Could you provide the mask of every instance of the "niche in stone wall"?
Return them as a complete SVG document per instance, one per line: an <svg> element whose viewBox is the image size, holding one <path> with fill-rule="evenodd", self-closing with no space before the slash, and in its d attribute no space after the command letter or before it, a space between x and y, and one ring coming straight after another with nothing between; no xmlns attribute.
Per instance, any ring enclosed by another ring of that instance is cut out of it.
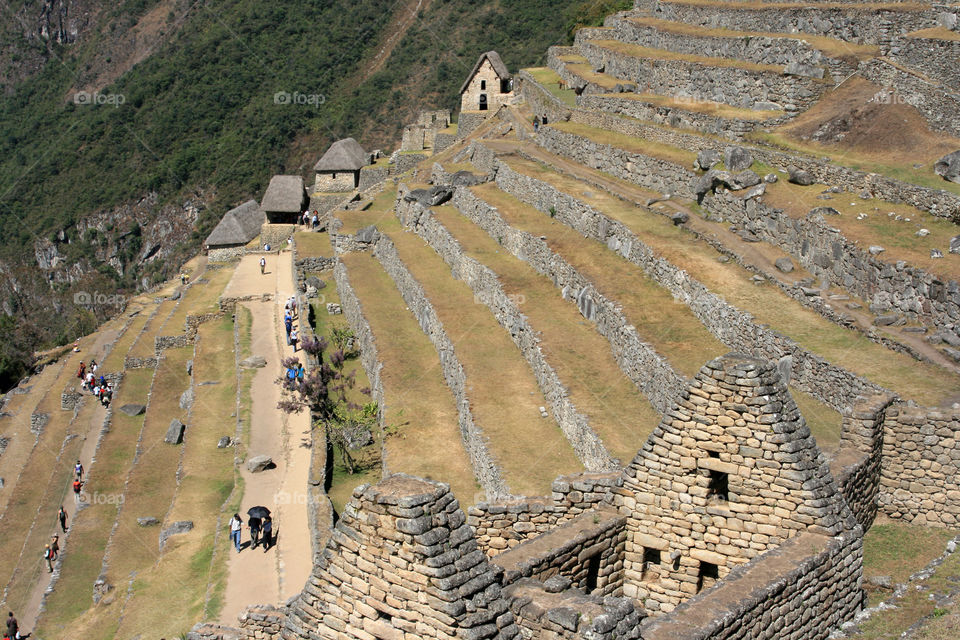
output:
<svg viewBox="0 0 960 640"><path fill-rule="evenodd" d="M699 566L697 586L696 592L698 593L713 586L718 579L719 575L718 565L711 563L701 561Z"/></svg>
<svg viewBox="0 0 960 640"><path fill-rule="evenodd" d="M650 548L643 548L643 560L641 578L642 582L653 582L658 580L660 575L661 553L660 549Z"/></svg>
<svg viewBox="0 0 960 640"><path fill-rule="evenodd" d="M601 553L596 553L588 558L587 565L587 571L584 586L584 592L588 594L597 589L600 570L601 558Z"/></svg>

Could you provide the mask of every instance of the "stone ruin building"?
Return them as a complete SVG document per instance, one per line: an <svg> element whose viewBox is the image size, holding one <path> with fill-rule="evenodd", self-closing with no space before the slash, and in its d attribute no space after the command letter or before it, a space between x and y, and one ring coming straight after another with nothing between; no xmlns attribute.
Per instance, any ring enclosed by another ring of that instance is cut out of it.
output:
<svg viewBox="0 0 960 640"><path fill-rule="evenodd" d="M211 261L227 261L235 259L242 255L246 246L259 235L265 220L265 216L263 211L255 200L252 199L228 211L206 239L204 245Z"/></svg>
<svg viewBox="0 0 960 640"><path fill-rule="evenodd" d="M318 192L351 192L360 186L360 169L370 164L370 156L353 137L339 140L333 143L315 165L316 179L314 190Z"/></svg>
<svg viewBox="0 0 960 640"><path fill-rule="evenodd" d="M478 125L491 113L495 113L500 106L511 103L514 97L513 77L496 51L488 51L481 55L459 90L460 97L459 136L465 136Z"/></svg>
<svg viewBox="0 0 960 640"><path fill-rule="evenodd" d="M446 484L394 473L377 484L358 487L322 551L304 591L284 608L252 607L242 617L238 630L203 624L192 632L194 638L279 638L412 640L416 638L568 638L572 639L823 638L858 611L862 603L862 529L773 363L735 353L707 362L623 472L580 474L556 480L552 501L477 505L466 515Z"/></svg>

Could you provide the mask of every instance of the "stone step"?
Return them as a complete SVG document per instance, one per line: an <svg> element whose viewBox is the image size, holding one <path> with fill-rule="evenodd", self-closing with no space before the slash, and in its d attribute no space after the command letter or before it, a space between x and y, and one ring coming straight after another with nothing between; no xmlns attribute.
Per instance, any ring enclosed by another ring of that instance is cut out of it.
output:
<svg viewBox="0 0 960 640"><path fill-rule="evenodd" d="M606 340L595 331L573 303L562 299L552 281L506 251L484 231L451 208L444 207L432 210L434 218L460 246L450 249L451 243L440 244L441 234L435 232L434 248L440 250L455 272L468 272L470 261L476 261L494 273L499 286L520 313L537 339L535 343L543 355L545 366L552 368L567 387L565 396L577 411L589 416L589 426L601 439L604 447L623 464L632 458L652 428L659 420L659 414L638 391L636 385L622 373ZM480 277L468 281L474 291L489 307L498 304L489 291L497 286ZM429 235L418 225L415 229L420 236Z"/></svg>
<svg viewBox="0 0 960 640"><path fill-rule="evenodd" d="M547 400L529 366L505 331L465 283L452 277L448 265L421 239L410 232L385 230L396 249L395 257L377 246L378 257L401 290L424 331L431 333L444 327L465 378L464 398L469 402L473 416L486 438L491 455L500 468L509 491L516 495L542 495L549 493L552 480L559 474L581 471L583 466L554 419L542 417L539 408L547 406ZM419 284L423 298L418 295L414 282ZM423 303L429 304L434 311L432 315Z"/></svg>
<svg viewBox="0 0 960 640"><path fill-rule="evenodd" d="M707 100L739 107L763 110L801 111L813 105L819 97L832 84L823 67L762 64L729 58L679 53L612 40L590 40L581 42L577 48L580 55L586 58L594 71L600 71L625 83L633 83L639 92L649 92L692 100Z"/></svg>

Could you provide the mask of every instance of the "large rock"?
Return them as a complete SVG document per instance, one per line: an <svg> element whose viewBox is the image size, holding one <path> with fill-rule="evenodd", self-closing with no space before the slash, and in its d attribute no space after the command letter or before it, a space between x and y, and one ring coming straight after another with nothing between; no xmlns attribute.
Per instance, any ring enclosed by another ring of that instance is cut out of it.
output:
<svg viewBox="0 0 960 640"><path fill-rule="evenodd" d="M138 517L137 522L138 526L143 527L157 526L160 524L160 520L155 517Z"/></svg>
<svg viewBox="0 0 960 640"><path fill-rule="evenodd" d="M144 413L146 408L145 405L139 404L125 404L119 408L120 411L130 416L135 416L140 415Z"/></svg>
<svg viewBox="0 0 960 640"><path fill-rule="evenodd" d="M784 273L790 273L795 269L794 264L790 258L785 257L781 257L775 261L775 265L778 270Z"/></svg>
<svg viewBox="0 0 960 640"><path fill-rule="evenodd" d="M173 418L167 432L164 438L164 442L175 445L179 444L182 442L185 426L180 420Z"/></svg>
<svg viewBox="0 0 960 640"><path fill-rule="evenodd" d="M309 275L305 280L306 285L314 287L316 290L320 290L327 286L325 282L315 275Z"/></svg>
<svg viewBox="0 0 960 640"><path fill-rule="evenodd" d="M761 178L754 172L748 169L738 173L732 177L729 185L732 190L739 190L755 186L761 184Z"/></svg>
<svg viewBox="0 0 960 640"><path fill-rule="evenodd" d="M935 163L934 168L935 173L944 179L956 183L960 183L960 149L944 156Z"/></svg>
<svg viewBox="0 0 960 640"><path fill-rule="evenodd" d="M415 201L426 207L437 206L444 203L452 197L453 191L449 186L436 185L428 189L418 189L410 191L404 196L404 200L410 202Z"/></svg>
<svg viewBox="0 0 960 640"><path fill-rule="evenodd" d="M747 149L737 146L729 146L724 149L724 163L727 170L731 172L740 172L749 168L753 163L753 157Z"/></svg>
<svg viewBox="0 0 960 640"><path fill-rule="evenodd" d="M232 444L232 440L230 436L225 435L220 438L217 444L217 448L221 449L228 447Z"/></svg>
<svg viewBox="0 0 960 640"><path fill-rule="evenodd" d="M721 156L718 151L711 149L704 149L697 153L696 167L705 171L710 169L721 161Z"/></svg>
<svg viewBox="0 0 960 640"><path fill-rule="evenodd" d="M465 170L455 172L451 177L451 186L455 187L460 186L468 187L477 185L485 182L489 179L486 175L473 173Z"/></svg>
<svg viewBox="0 0 960 640"><path fill-rule="evenodd" d="M251 473L256 473L261 472L267 469L275 468L275 465L271 457L266 455L259 455L248 459L246 464L247 470Z"/></svg>
<svg viewBox="0 0 960 640"><path fill-rule="evenodd" d="M195 396L194 394L193 387L189 388L180 396L179 403L180 408L184 410L190 410L194 401Z"/></svg>
<svg viewBox="0 0 960 640"><path fill-rule="evenodd" d="M791 165L788 169L789 178L788 179L789 182L803 186L808 186L814 184L815 181L812 175L807 171Z"/></svg>
<svg viewBox="0 0 960 640"><path fill-rule="evenodd" d="M759 197L765 194L766 189L766 185L764 182L749 189L743 196L744 201Z"/></svg>
<svg viewBox="0 0 960 640"><path fill-rule="evenodd" d="M784 74L789 75L819 79L823 79L824 75L824 68L801 63L794 61L785 66Z"/></svg>
<svg viewBox="0 0 960 640"><path fill-rule="evenodd" d="M379 233L374 225L370 225L358 231L355 235L355 240L360 243L371 244L375 243L379 238Z"/></svg>
<svg viewBox="0 0 960 640"><path fill-rule="evenodd" d="M960 234L951 238L949 245L949 253L956 254L960 254Z"/></svg>
<svg viewBox="0 0 960 640"><path fill-rule="evenodd" d="M168 538L174 535L182 534L191 531L194 527L194 523L191 521L177 521L161 531L158 541L160 550L162 551Z"/></svg>
<svg viewBox="0 0 960 640"><path fill-rule="evenodd" d="M241 368L249 369L254 368L261 368L266 366L267 362L265 358L261 356L251 356L239 362Z"/></svg>

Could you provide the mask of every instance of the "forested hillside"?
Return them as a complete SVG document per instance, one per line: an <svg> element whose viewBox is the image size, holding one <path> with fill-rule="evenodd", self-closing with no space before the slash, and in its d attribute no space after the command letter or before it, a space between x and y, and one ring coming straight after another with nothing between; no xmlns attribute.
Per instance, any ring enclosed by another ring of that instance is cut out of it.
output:
<svg viewBox="0 0 960 640"><path fill-rule="evenodd" d="M374 0L188 2L183 0L29 0L0 4L5 18L0 135L0 382L5 386L26 371L31 351L73 339L119 308L114 304L80 308L72 303L78 291L123 295L149 285L176 270L183 258L199 250L200 242L226 208L248 197L259 197L273 173L304 173L332 140L350 135L369 148L393 149L403 125L421 107L455 107L458 87L481 51L497 49L510 68L540 63L548 45L568 41L577 24L597 23L606 14L630 4L621 0L419 0L390 3Z"/></svg>

